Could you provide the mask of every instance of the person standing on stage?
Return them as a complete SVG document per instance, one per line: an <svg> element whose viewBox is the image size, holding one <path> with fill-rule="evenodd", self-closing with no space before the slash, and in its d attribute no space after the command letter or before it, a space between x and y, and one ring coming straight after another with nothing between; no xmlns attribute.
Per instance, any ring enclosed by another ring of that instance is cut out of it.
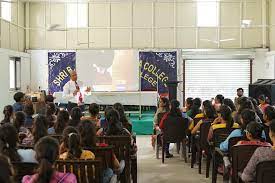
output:
<svg viewBox="0 0 275 183"><path fill-rule="evenodd" d="M69 112L73 107L79 106L82 106L84 101L83 100L83 94L81 90L83 87L83 82L79 81L77 76L77 72L76 71L72 71L71 73L70 71L70 81L69 81L64 85L63 90L63 97L69 98L70 99L68 103L68 107L67 108ZM86 92L90 92L91 90L90 86L89 88L88 86L85 91ZM77 98L76 103L73 99Z"/></svg>

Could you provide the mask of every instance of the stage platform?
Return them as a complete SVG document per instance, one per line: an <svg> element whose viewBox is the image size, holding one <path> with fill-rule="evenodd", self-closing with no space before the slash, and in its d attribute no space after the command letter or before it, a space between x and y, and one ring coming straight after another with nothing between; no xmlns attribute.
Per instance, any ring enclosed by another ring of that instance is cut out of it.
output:
<svg viewBox="0 0 275 183"><path fill-rule="evenodd" d="M135 132L137 136L138 135L151 135L153 131L153 125L154 111L144 111L142 114L142 116L140 120L139 118L139 114L130 114L130 121L132 122L133 128L133 132Z"/></svg>

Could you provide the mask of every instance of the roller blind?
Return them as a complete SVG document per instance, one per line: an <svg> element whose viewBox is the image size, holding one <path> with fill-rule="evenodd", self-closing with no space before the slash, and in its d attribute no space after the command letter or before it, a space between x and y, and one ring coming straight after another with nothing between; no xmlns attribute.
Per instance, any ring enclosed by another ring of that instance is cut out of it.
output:
<svg viewBox="0 0 275 183"><path fill-rule="evenodd" d="M217 94L221 94L230 99L234 100L236 93L237 88L244 88L244 93L247 97L248 91L248 86L250 82L250 60L185 60L185 97L199 97L203 100L214 98Z"/></svg>

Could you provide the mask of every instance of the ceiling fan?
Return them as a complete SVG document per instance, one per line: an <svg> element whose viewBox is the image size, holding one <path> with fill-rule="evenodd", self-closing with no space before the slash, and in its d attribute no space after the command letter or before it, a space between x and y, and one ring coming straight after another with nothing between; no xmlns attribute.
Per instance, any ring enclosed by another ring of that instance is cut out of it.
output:
<svg viewBox="0 0 275 183"><path fill-rule="evenodd" d="M49 24L47 28L47 31L67 31L67 29L66 29L60 26L62 25L59 24Z"/></svg>
<svg viewBox="0 0 275 183"><path fill-rule="evenodd" d="M219 42L224 42L233 41L236 39L234 38L230 38L226 39L223 39L219 40ZM199 39L202 41L212 42L218 44L218 41L215 40L205 39Z"/></svg>

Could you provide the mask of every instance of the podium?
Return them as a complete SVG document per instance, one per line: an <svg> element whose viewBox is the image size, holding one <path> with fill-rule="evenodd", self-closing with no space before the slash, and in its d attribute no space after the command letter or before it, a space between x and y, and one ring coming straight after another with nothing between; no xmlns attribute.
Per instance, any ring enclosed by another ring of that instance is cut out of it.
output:
<svg viewBox="0 0 275 183"><path fill-rule="evenodd" d="M167 81L166 84L168 88L169 95L169 99L170 101L174 99L176 100L177 98L177 88L179 83L183 81Z"/></svg>

